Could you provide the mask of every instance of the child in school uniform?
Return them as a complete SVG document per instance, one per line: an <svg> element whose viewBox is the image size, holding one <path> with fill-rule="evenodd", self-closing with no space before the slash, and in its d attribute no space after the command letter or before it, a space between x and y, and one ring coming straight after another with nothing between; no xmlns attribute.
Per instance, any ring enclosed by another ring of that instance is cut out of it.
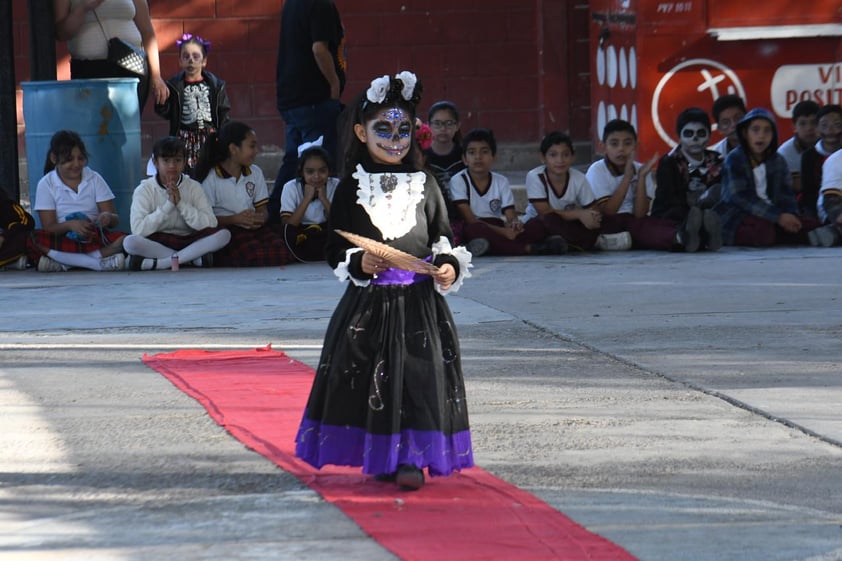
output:
<svg viewBox="0 0 842 561"><path fill-rule="evenodd" d="M268 224L268 187L261 169L253 163L259 150L255 133L247 124L231 120L218 131L210 134L203 149L196 172L220 227L227 228L231 235L231 242L214 254L214 264L218 266L238 267L283 265L289 262L289 256L279 228Z"/></svg>
<svg viewBox="0 0 842 561"><path fill-rule="evenodd" d="M542 222L549 235L558 235L566 240L570 248L585 250L597 249L606 250L626 250L631 248L631 238L628 232L605 234L601 232L602 214L596 209L593 192L584 174L572 166L575 154L572 140L569 136L558 131L554 131L545 136L540 145L542 165L527 172L525 184L529 202L524 215L525 222L536 220Z"/></svg>
<svg viewBox="0 0 842 561"><path fill-rule="evenodd" d="M491 170L498 145L491 130L485 129L473 129L463 138L463 158L467 168L451 178L451 196L465 223L463 231L468 250L476 257L489 253L495 255L562 254L567 252L567 242L560 236L555 235L547 236L543 223L536 221L523 223L516 212L513 193L506 177Z"/></svg>
<svg viewBox="0 0 842 561"><path fill-rule="evenodd" d="M794 135L780 145L776 151L786 160L788 168L792 176L792 187L798 198L801 190L801 166L803 154L815 144L819 138L817 128L817 115L820 108L819 104L811 100L805 100L795 104L792 110L792 119L794 131ZM815 197L812 201L812 212L815 216ZM814 192L818 193L818 184Z"/></svg>
<svg viewBox="0 0 842 561"><path fill-rule="evenodd" d="M29 258L40 272L59 272L77 268L99 271L118 271L124 269L125 259L123 248L124 233L115 229L121 220L116 211L114 193L99 173L89 168L86 148L80 136L74 131L61 130L52 135L44 169L45 174L38 184L33 208L39 217L41 228L34 231L28 242Z"/></svg>
<svg viewBox="0 0 842 561"><path fill-rule="evenodd" d="M206 69L211 42L186 32L176 43L179 50L179 64L181 71L166 81L170 94L164 103L155 105L156 113L170 122L169 135L180 138L185 144L187 151L186 172L193 177L202 147L208 135L217 130L228 121L230 103L227 95L225 82Z"/></svg>
<svg viewBox="0 0 842 561"><path fill-rule="evenodd" d="M603 130L601 148L605 155L603 159L593 163L587 170L586 177L594 193L597 208L603 215L603 231L611 233L622 231L629 231L635 249L695 252L699 249L700 237L699 232L702 226L701 213L691 212L683 224L678 224L673 220L648 216L655 187L652 168L659 157L657 153L645 164L635 161L637 150L637 134L632 124L624 120L615 119L608 122Z"/></svg>
<svg viewBox="0 0 842 561"><path fill-rule="evenodd" d="M4 189L0 188L0 270L25 270L28 265L27 251L26 247L29 234L34 228L34 218L19 204L9 197Z"/></svg>
<svg viewBox="0 0 842 561"><path fill-rule="evenodd" d="M305 143L299 146L297 177L284 185L281 195L281 220L283 224L284 240L290 253L301 262L325 260L324 248L327 241L328 230L327 226L332 202L339 180L329 174L331 170L328 153L321 145L321 138L313 143Z"/></svg>
<svg viewBox="0 0 842 561"><path fill-rule="evenodd" d="M783 244L808 244L807 233L820 225L817 220L809 217L799 216L797 203L791 185L791 176L785 160L777 152L777 130L773 115L767 109L755 108L748 112L736 126L740 144L727 155L723 168L721 200L714 209L721 215L723 242L727 245L762 247Z"/></svg>
<svg viewBox="0 0 842 561"><path fill-rule="evenodd" d="M226 245L232 239L229 230L217 228L218 222L200 184L185 174L186 150L183 141L175 137L164 137L156 142L153 148L153 162L157 174L142 181L134 191L131 208L131 235L125 237L124 247L129 256L129 269L135 271L169 269L186 265L201 267L212 266L212 254Z"/></svg>
<svg viewBox="0 0 842 561"><path fill-rule="evenodd" d="M818 204L819 192L822 185L823 165L827 158L842 147L842 106L835 104L829 104L820 108L817 114L817 127L819 139L816 143L805 150L801 156L800 181L800 192L796 191L800 212L805 215L821 218L822 214Z"/></svg>
<svg viewBox="0 0 842 561"><path fill-rule="evenodd" d="M842 245L842 149L836 151L825 160L823 165L822 182L818 204L819 214L825 225L810 231L808 235L810 244L814 246L828 247Z"/></svg>
<svg viewBox="0 0 842 561"><path fill-rule="evenodd" d="M741 97L735 94L726 94L717 98L714 102L712 108L713 119L717 126L718 131L724 138L709 149L719 152L723 159L733 149L739 145L736 129L737 123L742 119L746 112L745 102Z"/></svg>

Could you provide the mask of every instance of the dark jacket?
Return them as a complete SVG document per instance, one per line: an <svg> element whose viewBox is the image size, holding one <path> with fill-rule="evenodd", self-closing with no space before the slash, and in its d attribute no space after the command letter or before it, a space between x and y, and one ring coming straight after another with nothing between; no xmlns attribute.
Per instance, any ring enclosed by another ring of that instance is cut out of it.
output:
<svg viewBox="0 0 842 561"><path fill-rule="evenodd" d="M170 122L169 135L176 136L180 127L182 99L185 85L184 78L184 72L182 71L168 80L167 85L170 91L170 95L164 104L155 104L155 112ZM213 123L213 127L217 130L228 121L228 114L230 110L230 104L225 87L225 82L209 72L202 70L202 77L208 85L210 92L210 101Z"/></svg>
<svg viewBox="0 0 842 561"><path fill-rule="evenodd" d="M774 148L778 146L777 131L774 118L771 113L764 109L752 109L737 125L740 145L727 155L723 168L721 202L714 208L721 216L724 244L733 245L737 229L745 217L753 215L775 224L782 213L798 214L798 208L791 184L791 175L785 160ZM763 163L766 167L766 194L770 202L765 201L757 195L753 170L750 154L745 137L745 130L750 122L759 117L772 123L773 137L771 144L772 148Z"/></svg>
<svg viewBox="0 0 842 561"><path fill-rule="evenodd" d="M703 161L698 172L691 178L689 161L678 145L670 152L662 157L657 168L657 185L651 212L652 216L671 219L680 222L685 220L692 205L710 209L717 201L719 196L722 162L721 154L712 150L705 150Z"/></svg>

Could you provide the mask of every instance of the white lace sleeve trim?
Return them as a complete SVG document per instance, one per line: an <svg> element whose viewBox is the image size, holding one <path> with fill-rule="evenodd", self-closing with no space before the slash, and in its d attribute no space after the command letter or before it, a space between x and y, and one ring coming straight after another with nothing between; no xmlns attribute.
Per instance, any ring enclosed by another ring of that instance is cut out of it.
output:
<svg viewBox="0 0 842 561"><path fill-rule="evenodd" d="M361 280L352 276L349 269L350 265L351 257L354 253L363 252L363 248L356 247L346 250L346 257L344 262L339 263L334 270L334 274L337 276L339 281L343 282L350 279L353 284L359 287L365 287L370 284L370 280Z"/></svg>
<svg viewBox="0 0 842 561"><path fill-rule="evenodd" d="M450 287L446 290L441 289L440 285L435 284L435 288L440 294L444 295L457 292L465 279L472 276L469 269L473 267L472 260L472 255L464 246L459 246L452 248L450 242L447 238L442 236L439 241L433 244L432 249L433 261L439 255L451 255L459 262L459 273L456 279Z"/></svg>

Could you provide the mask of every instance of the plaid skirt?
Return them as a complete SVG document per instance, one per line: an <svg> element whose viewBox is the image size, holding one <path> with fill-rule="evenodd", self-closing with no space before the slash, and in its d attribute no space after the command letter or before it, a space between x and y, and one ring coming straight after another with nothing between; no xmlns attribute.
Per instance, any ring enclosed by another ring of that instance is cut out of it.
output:
<svg viewBox="0 0 842 561"><path fill-rule="evenodd" d="M325 247L327 240L328 229L326 224L321 225L317 224L302 225L296 226L287 224L283 226L283 237L289 252L297 261L304 262L316 262L325 260Z"/></svg>
<svg viewBox="0 0 842 561"><path fill-rule="evenodd" d="M211 235L223 229L215 226L215 228L206 228L187 235L179 235L161 232L157 232L147 236L147 239L154 241L174 250L179 251L183 249L198 240Z"/></svg>
<svg viewBox="0 0 842 561"><path fill-rule="evenodd" d="M214 254L214 266L233 267L281 266L290 263L290 257L280 229L281 225L267 224L256 230L250 230L232 226L227 228L231 233L231 241L223 248Z"/></svg>
<svg viewBox="0 0 842 561"><path fill-rule="evenodd" d="M35 265L43 254L38 248L38 246L46 247L47 249L70 253L79 253L86 254L103 248L123 238L126 234L119 231L102 230L99 235L86 242L82 242L71 239L64 234L55 234L42 229L32 230L27 240L27 255Z"/></svg>

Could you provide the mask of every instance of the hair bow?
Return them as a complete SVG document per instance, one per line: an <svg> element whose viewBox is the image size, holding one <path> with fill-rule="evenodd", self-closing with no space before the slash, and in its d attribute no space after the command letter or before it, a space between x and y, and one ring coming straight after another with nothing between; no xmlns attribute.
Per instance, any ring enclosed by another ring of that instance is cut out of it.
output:
<svg viewBox="0 0 842 561"><path fill-rule="evenodd" d="M190 33L184 33L180 39L176 40L176 45L180 48L183 44L192 41L198 42L204 49L206 53L211 49L211 42L204 39L198 35L194 35Z"/></svg>
<svg viewBox="0 0 842 561"><path fill-rule="evenodd" d="M315 140L311 142L306 142L299 145L297 151L300 158L302 153L306 150L313 147L322 147L324 138L325 137L321 136Z"/></svg>

